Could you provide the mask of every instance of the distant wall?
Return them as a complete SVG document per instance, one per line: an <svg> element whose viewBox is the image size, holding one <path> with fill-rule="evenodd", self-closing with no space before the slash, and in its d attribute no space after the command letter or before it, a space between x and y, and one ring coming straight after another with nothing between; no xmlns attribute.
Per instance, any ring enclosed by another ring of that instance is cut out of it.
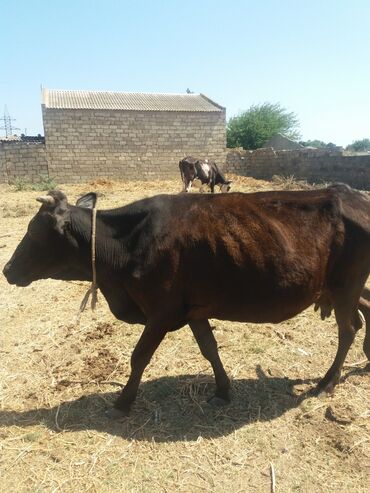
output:
<svg viewBox="0 0 370 493"><path fill-rule="evenodd" d="M82 144L79 140L72 149L66 144L58 144L56 139L52 147L46 143L0 142L0 183L11 183L18 179L30 182L38 182L41 176L48 176L60 183L82 182L99 177L115 179L147 180L165 178L179 178L178 160L186 154L192 154L197 157L207 157L215 159L225 173L232 173L261 179L270 180L274 175L291 176L313 183L332 182L344 182L356 188L370 190L370 155L349 155L340 151L313 149L282 151L275 151L271 149L262 149L254 151L246 151L242 149L226 149L221 147L222 133L220 129L214 128L218 137L212 137L212 132L200 138L201 143L185 152L185 148L170 148L168 133L164 134L156 144L157 135L153 134L150 150L141 148L141 138L139 134L131 148L136 144L137 150L125 153L116 151L111 139L103 146L101 142L93 142ZM82 148L78 151L80 145L86 145L86 152ZM214 145L213 152L208 151Z"/></svg>
<svg viewBox="0 0 370 493"><path fill-rule="evenodd" d="M0 183L12 183L18 179L33 183L40 181L40 176L48 176L48 169L45 144L41 143L24 143L17 141L12 141L8 142L0 142Z"/></svg>
<svg viewBox="0 0 370 493"><path fill-rule="evenodd" d="M334 151L315 149L289 150L285 151L269 149L259 149L255 151L248 151L241 149L228 149L226 154L224 171L245 176L249 176L259 179L271 180L274 175L288 176L292 175L297 179L306 180L310 183L335 182L343 182L360 189L370 190L370 155L351 155L339 150Z"/></svg>

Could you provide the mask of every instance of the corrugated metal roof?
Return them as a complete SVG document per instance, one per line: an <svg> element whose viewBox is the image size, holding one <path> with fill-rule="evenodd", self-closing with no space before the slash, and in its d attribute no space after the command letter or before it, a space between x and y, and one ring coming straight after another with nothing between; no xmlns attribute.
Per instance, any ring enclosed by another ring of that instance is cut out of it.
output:
<svg viewBox="0 0 370 493"><path fill-rule="evenodd" d="M175 111L198 112L219 112L225 109L202 94L176 94L154 93L134 93L91 91L55 90L46 89L44 88L42 92L42 103L46 108L63 109L98 109L121 110L158 111Z"/></svg>

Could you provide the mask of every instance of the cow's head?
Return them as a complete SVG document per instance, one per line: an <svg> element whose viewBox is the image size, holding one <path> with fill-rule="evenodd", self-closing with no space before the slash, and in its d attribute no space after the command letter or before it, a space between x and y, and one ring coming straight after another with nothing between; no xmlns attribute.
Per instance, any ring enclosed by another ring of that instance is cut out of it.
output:
<svg viewBox="0 0 370 493"><path fill-rule="evenodd" d="M4 267L3 272L9 283L19 286L26 286L35 280L48 278L61 279L69 279L78 278L77 267L72 264L79 245L69 229L71 209L63 192L59 191L51 191L46 196L36 199L43 204L40 209L30 222L26 233L9 261ZM83 207L91 207L96 203L96 194L89 194L79 199L76 205Z"/></svg>
<svg viewBox="0 0 370 493"><path fill-rule="evenodd" d="M222 193L226 193L230 191L231 187L231 181L225 181L224 183L219 185L220 189L220 190Z"/></svg>

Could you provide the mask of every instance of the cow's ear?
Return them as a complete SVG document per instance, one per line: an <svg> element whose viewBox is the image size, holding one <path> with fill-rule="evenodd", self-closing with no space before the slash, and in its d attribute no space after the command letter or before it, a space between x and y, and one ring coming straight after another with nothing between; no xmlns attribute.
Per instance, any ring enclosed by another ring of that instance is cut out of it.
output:
<svg viewBox="0 0 370 493"><path fill-rule="evenodd" d="M93 192L84 195L77 200L76 205L76 206L84 208L92 209L95 207L97 199L97 194Z"/></svg>

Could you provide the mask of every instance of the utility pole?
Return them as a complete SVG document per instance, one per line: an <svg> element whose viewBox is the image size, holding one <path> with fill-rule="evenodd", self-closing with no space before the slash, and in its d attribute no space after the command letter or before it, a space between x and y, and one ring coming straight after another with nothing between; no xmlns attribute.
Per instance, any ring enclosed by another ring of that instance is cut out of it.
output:
<svg viewBox="0 0 370 493"><path fill-rule="evenodd" d="M4 115L1 119L0 117L0 122L4 122L4 126L0 126L0 130L5 130L5 134L6 138L7 138L13 135L13 131L17 130L21 130L19 128L12 126L12 121L15 121L15 119L11 118L8 111L6 104L4 107Z"/></svg>

